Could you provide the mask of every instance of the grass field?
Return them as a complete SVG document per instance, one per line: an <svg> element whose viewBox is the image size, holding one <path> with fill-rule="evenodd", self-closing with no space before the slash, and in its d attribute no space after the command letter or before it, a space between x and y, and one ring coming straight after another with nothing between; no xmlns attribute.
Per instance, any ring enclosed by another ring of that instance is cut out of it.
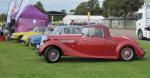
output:
<svg viewBox="0 0 150 78"><path fill-rule="evenodd" d="M117 60L110 60L90 59L84 59L78 58L66 57L62 58L61 62L54 64L50 64L46 63L43 57L41 57L37 56L35 52L32 48L26 47L21 44L16 43L12 42L0 42L0 78L150 78L150 42L140 41L140 43L147 52L147 53L146 57L142 59L138 59L134 61L130 62L125 62Z"/></svg>

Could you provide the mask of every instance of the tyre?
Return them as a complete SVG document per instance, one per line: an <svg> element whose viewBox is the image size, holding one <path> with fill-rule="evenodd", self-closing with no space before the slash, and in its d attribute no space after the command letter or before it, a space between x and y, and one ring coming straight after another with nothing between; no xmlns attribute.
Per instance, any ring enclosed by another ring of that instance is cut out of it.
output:
<svg viewBox="0 0 150 78"><path fill-rule="evenodd" d="M47 48L46 49L44 55L46 62L51 63L55 63L59 61L61 57L61 53L60 49L56 47L51 46Z"/></svg>
<svg viewBox="0 0 150 78"><path fill-rule="evenodd" d="M143 34L143 33L140 29L138 33L138 38L139 40L143 40L144 39Z"/></svg>
<svg viewBox="0 0 150 78"><path fill-rule="evenodd" d="M23 45L25 46L29 46L29 43L25 41L22 41Z"/></svg>
<svg viewBox="0 0 150 78"><path fill-rule="evenodd" d="M19 43L23 42L21 40L23 36L22 35L18 37L18 43Z"/></svg>
<svg viewBox="0 0 150 78"><path fill-rule="evenodd" d="M121 51L120 55L122 60L126 61L130 61L134 59L135 57L135 53L133 48L129 47L125 47L121 49Z"/></svg>

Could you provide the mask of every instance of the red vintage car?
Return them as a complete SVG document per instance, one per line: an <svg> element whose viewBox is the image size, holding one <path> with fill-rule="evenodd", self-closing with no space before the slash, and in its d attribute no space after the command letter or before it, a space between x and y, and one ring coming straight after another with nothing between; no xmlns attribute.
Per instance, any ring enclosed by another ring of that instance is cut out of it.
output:
<svg viewBox="0 0 150 78"><path fill-rule="evenodd" d="M123 36L111 36L109 30L109 28L103 25L87 25L89 26L84 26L82 30L81 29L81 34L72 34L54 35L49 35L47 41L45 41L44 45L40 46L40 47L38 50L39 55L43 55L48 63L54 63L59 61L62 55L63 56L72 56L86 58L94 58L113 59L122 59L126 61L128 61L132 60L136 58L140 58L144 57L145 53L136 41L130 38Z"/></svg>

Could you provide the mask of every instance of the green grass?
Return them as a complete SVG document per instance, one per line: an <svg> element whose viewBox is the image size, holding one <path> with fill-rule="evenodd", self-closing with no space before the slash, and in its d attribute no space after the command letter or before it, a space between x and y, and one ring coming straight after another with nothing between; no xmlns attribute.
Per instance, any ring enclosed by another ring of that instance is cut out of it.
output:
<svg viewBox="0 0 150 78"><path fill-rule="evenodd" d="M140 41L140 43L147 52L147 56L146 57L142 59L138 59L134 61L130 62L125 62L117 60L111 60L85 59L68 57L62 58L62 59L59 63L51 64L46 63L43 57L41 57L37 56L35 52L32 48L26 47L20 44L12 42L0 42L0 78L149 78L150 76L150 42L144 41Z"/></svg>

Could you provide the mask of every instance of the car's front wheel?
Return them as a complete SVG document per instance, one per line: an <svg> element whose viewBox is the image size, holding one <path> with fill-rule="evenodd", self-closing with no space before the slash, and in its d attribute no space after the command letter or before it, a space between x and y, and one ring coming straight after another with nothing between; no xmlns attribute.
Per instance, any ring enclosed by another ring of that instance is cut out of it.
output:
<svg viewBox="0 0 150 78"><path fill-rule="evenodd" d="M130 61L134 59L135 55L134 49L130 47L125 47L121 49L121 51L120 55L122 60L126 61Z"/></svg>
<svg viewBox="0 0 150 78"><path fill-rule="evenodd" d="M144 39L142 30L139 30L138 34L138 38L139 40L143 40Z"/></svg>
<svg viewBox="0 0 150 78"><path fill-rule="evenodd" d="M47 48L46 49L44 54L45 60L49 63L55 63L59 61L61 57L61 53L60 49L56 47L51 46Z"/></svg>

